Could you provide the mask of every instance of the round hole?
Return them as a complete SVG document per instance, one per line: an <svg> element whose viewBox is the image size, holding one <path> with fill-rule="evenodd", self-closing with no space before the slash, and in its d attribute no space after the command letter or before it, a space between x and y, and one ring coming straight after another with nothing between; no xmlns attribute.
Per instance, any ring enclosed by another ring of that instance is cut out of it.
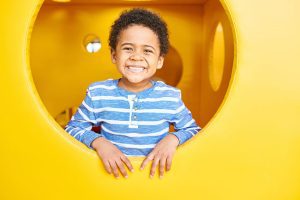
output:
<svg viewBox="0 0 300 200"><path fill-rule="evenodd" d="M91 53L95 53L99 51L101 49L102 45L100 41L99 37L95 36L97 35L91 34L89 34L84 38L83 43L83 44L87 52Z"/></svg>
<svg viewBox="0 0 300 200"><path fill-rule="evenodd" d="M79 6L71 2L62 4L49 1L45 1L38 14L32 32L30 48L30 59L32 76L38 92L45 106L49 112L62 126L68 119L70 109L74 110L83 100L87 86L93 82L113 78L119 78L119 73L110 60L110 51L107 40L111 24L123 9L117 3L110 7L104 7L100 4L90 6ZM165 58L164 67L157 71L156 78L181 89L183 100L200 126L204 127L216 113L223 100L228 88L232 73L234 52L233 32L230 21L219 0L206 0L204 4L191 5L187 4L179 10L176 6L172 7L156 8L153 1L153 10L161 14L166 21L170 31L170 40L172 44L169 53ZM46 53L41 54L41 49L47 49ZM89 51L94 56L87 56Z"/></svg>

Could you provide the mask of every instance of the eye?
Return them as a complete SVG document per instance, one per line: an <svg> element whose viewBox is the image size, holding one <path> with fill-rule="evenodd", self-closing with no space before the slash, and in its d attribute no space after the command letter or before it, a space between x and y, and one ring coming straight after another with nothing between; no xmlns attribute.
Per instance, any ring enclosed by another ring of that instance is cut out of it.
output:
<svg viewBox="0 0 300 200"><path fill-rule="evenodd" d="M130 47L123 47L122 50L129 51L131 51L134 50Z"/></svg>
<svg viewBox="0 0 300 200"><path fill-rule="evenodd" d="M144 52L145 54L149 54L153 53L153 50L149 49L145 49Z"/></svg>

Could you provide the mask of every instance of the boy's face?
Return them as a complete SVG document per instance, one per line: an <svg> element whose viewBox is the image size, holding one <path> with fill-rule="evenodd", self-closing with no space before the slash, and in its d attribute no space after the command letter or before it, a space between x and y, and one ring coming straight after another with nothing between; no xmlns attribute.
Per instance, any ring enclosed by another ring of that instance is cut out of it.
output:
<svg viewBox="0 0 300 200"><path fill-rule="evenodd" d="M152 76L155 74L156 70L162 67L163 63L163 56L160 56L160 51L159 40L156 34L150 29L141 25L132 25L120 32L116 48L116 49L112 51L112 62L117 65L118 71L122 74L122 78L131 83L137 85L146 83L150 81Z"/></svg>

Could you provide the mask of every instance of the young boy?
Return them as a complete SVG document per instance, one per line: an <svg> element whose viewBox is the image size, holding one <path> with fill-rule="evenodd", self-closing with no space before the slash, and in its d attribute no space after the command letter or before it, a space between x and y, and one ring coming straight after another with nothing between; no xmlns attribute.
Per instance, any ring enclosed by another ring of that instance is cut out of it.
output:
<svg viewBox="0 0 300 200"><path fill-rule="evenodd" d="M127 156L146 156L141 165L141 170L152 160L152 166L150 172L150 178L154 176L155 171L158 166L161 178L165 171L170 170L172 160L177 146L183 143L196 134L200 129L181 99L181 91L162 82L151 80L157 70L163 66L164 57L167 53L169 44L167 26L158 15L146 10L136 8L122 13L112 26L109 38L109 43L111 50L111 59L122 76L119 80L108 80L91 84L88 88L86 97L68 124L65 130L78 140L82 142L90 148L96 150L108 173L113 173L115 177L119 178L119 170L124 177L128 176L125 166L132 172L133 168ZM93 126L101 126L100 134L91 131ZM169 124L173 124L176 132L169 133Z"/></svg>

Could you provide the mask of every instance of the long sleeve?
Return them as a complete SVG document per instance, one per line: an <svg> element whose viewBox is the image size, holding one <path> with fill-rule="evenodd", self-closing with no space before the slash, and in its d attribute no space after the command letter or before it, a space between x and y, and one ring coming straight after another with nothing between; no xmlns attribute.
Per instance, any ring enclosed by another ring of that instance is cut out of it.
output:
<svg viewBox="0 0 300 200"><path fill-rule="evenodd" d="M174 115L174 119L171 121L173 121L174 127L176 132L172 132L171 134L174 134L179 140L179 145L180 145L187 141L201 130L202 129L198 126L193 118L191 113L184 104L181 99L181 97L179 97L180 99L178 103L178 108L179 112Z"/></svg>
<svg viewBox="0 0 300 200"><path fill-rule="evenodd" d="M73 116L70 121L65 128L66 131L75 138L86 145L88 147L92 149L91 144L95 139L102 136L101 134L95 133L95 132L91 130L93 126L97 125L95 114L93 111L94 109L90 91L88 88L86 96L82 103L79 107L76 112Z"/></svg>

